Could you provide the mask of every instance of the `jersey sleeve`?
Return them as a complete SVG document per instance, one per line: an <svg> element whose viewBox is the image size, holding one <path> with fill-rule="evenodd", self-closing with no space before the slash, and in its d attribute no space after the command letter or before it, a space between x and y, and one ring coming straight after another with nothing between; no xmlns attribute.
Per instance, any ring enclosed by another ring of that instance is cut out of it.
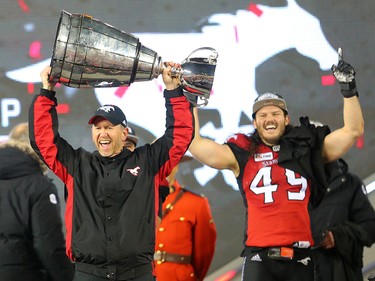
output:
<svg viewBox="0 0 375 281"><path fill-rule="evenodd" d="M151 153L150 158L156 170L159 182L165 179L179 162L187 150L193 138L194 130L194 120L191 103L186 98L183 94L181 86L179 88L170 91L166 90L164 92L166 111L166 129L164 135L155 141L151 146L150 153Z"/></svg>
<svg viewBox="0 0 375 281"><path fill-rule="evenodd" d="M39 95L34 96L29 111L29 131L30 143L34 150L54 173L66 184L72 171L68 171L68 168L73 169L74 149L59 135L58 128L59 127L57 113L56 109L57 103L55 96L55 92L42 89Z"/></svg>

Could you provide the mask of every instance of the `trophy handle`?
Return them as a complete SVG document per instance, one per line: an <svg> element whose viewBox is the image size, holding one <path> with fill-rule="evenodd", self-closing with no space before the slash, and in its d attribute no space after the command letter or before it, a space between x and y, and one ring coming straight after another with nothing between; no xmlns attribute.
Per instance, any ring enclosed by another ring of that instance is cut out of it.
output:
<svg viewBox="0 0 375 281"><path fill-rule="evenodd" d="M197 107L207 105L210 96L213 83L217 60L218 56L218 52L214 48L208 47L202 47L191 52L185 60L181 63L181 67L177 68L172 68L171 72L174 77L180 76L181 83L185 95L192 104ZM199 55L197 53L204 53L201 51L209 51L209 54ZM197 100L202 101L200 104Z"/></svg>
<svg viewBox="0 0 375 281"><path fill-rule="evenodd" d="M205 58L207 63L211 64L215 64L216 66L218 56L218 52L214 48L210 47L201 47L191 52L187 57L182 63L182 64L190 60L191 57L195 54L201 51L210 51L213 53L206 58Z"/></svg>

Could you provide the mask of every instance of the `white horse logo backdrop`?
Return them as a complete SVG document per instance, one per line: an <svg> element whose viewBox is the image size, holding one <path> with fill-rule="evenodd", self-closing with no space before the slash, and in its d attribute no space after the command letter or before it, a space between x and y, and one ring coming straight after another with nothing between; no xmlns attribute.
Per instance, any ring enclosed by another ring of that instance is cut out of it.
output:
<svg viewBox="0 0 375 281"><path fill-rule="evenodd" d="M200 110L215 109L220 113L222 127L216 128L213 123L207 123L201 129L201 134L221 143L231 134L241 131L249 132L253 129L251 125L240 126L240 117L243 113L251 120L251 104L258 94L255 87L255 71L258 66L279 53L291 49L296 49L299 54L317 61L321 70L326 71L337 61L337 53L328 42L323 33L318 19L304 10L293 0L289 0L287 7L271 7L252 4L248 10L239 10L234 14L214 14L207 19L208 23L203 27L201 32L181 34L151 33L143 33L135 34L142 44L158 52L164 60L180 62L195 49L202 47L214 47L219 54L212 94L209 100L208 105ZM160 96L163 89L161 77L152 81L134 83L128 87L122 88L95 88L95 95L100 104L115 104L122 108L130 122L145 129L157 137L164 133L164 126L165 110L163 105L164 101ZM7 77L25 83L40 83L39 72L50 63L49 59L33 65L7 72ZM195 176L198 182L203 186L220 172L222 173L227 184L236 190L237 186L234 176L229 171L219 171L205 166L195 170ZM70 93L77 89L63 88Z"/></svg>

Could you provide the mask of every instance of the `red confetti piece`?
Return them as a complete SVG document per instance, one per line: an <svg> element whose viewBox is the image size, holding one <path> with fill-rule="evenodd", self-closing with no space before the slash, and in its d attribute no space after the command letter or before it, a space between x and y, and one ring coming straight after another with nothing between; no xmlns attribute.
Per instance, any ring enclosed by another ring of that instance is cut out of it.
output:
<svg viewBox="0 0 375 281"><path fill-rule="evenodd" d="M228 281L232 280L236 275L238 273L234 270L230 270L214 280L217 281Z"/></svg>
<svg viewBox="0 0 375 281"><path fill-rule="evenodd" d="M39 41L34 41L30 44L29 51L29 56L32 58L39 58L41 57L41 53L42 43Z"/></svg>
<svg viewBox="0 0 375 281"><path fill-rule="evenodd" d="M27 4L26 4L24 0L18 0L18 3L20 7L25 13L29 13L29 8Z"/></svg>
<svg viewBox="0 0 375 281"><path fill-rule="evenodd" d="M239 39L237 26L234 26L234 30L235 38L236 43L239 43Z"/></svg>
<svg viewBox="0 0 375 281"><path fill-rule="evenodd" d="M58 104L56 108L58 114L66 114L70 113L70 105L68 104Z"/></svg>
<svg viewBox="0 0 375 281"><path fill-rule="evenodd" d="M358 139L357 139L356 143L356 147L359 149L363 149L364 147L364 136L362 136Z"/></svg>
<svg viewBox="0 0 375 281"><path fill-rule="evenodd" d="M27 86L27 90L28 94L33 94L34 92L34 84L32 83L28 83Z"/></svg>
<svg viewBox="0 0 375 281"><path fill-rule="evenodd" d="M248 7L247 9L259 17L262 16L263 12L256 4L251 2Z"/></svg>
<svg viewBox="0 0 375 281"><path fill-rule="evenodd" d="M128 88L128 86L125 86L117 88L115 92L115 96L122 98L126 92Z"/></svg>
<svg viewBox="0 0 375 281"><path fill-rule="evenodd" d="M321 77L321 82L322 86L331 86L335 84L336 82L336 80L334 76L332 75L325 75Z"/></svg>

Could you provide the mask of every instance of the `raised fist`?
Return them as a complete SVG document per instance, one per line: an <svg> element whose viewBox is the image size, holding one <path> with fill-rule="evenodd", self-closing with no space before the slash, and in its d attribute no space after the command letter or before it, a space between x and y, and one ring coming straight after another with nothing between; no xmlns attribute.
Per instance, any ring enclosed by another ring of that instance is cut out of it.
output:
<svg viewBox="0 0 375 281"><path fill-rule="evenodd" d="M341 90L342 95L347 98L357 95L358 97L358 93L356 88L355 77L355 72L354 68L343 60L343 52L341 48L339 48L338 51L339 60L337 66L336 65L332 65L331 71L332 69L333 74L340 84Z"/></svg>
<svg viewBox="0 0 375 281"><path fill-rule="evenodd" d="M353 81L355 75L355 71L353 67L349 64L344 61L343 60L342 50L340 47L338 50L339 60L338 65L332 65L332 69L333 73L337 80L341 83L348 83Z"/></svg>

